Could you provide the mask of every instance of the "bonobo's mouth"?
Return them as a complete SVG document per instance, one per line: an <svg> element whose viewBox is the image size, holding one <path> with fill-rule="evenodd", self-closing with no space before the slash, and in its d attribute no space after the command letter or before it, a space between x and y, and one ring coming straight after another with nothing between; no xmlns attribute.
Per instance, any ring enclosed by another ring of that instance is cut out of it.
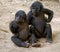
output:
<svg viewBox="0 0 60 52"><path fill-rule="evenodd" d="M24 20L20 21L16 21L16 23L23 24L24 22Z"/></svg>
<svg viewBox="0 0 60 52"><path fill-rule="evenodd" d="M38 16L38 13L33 13L34 16Z"/></svg>

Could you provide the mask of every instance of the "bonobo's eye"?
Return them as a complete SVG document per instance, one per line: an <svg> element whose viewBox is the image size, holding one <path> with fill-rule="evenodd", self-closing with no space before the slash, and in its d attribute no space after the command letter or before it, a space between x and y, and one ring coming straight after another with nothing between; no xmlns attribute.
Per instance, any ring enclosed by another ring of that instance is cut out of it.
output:
<svg viewBox="0 0 60 52"><path fill-rule="evenodd" d="M38 10L35 11L40 12L41 7L40 9L40 7L35 8Z"/></svg>

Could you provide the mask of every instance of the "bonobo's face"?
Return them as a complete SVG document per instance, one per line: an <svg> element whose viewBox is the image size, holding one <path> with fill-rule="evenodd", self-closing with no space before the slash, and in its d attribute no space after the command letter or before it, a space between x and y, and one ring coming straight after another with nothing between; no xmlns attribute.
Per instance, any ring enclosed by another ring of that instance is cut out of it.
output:
<svg viewBox="0 0 60 52"><path fill-rule="evenodd" d="M35 6L33 7L31 7L31 12L34 14L32 15L36 15L39 14L40 8L39 8Z"/></svg>
<svg viewBox="0 0 60 52"><path fill-rule="evenodd" d="M16 22L21 23L19 22L24 22L23 15L20 15L16 17L15 20Z"/></svg>
<svg viewBox="0 0 60 52"><path fill-rule="evenodd" d="M39 15L39 12L41 12L43 7L42 3L41 3L38 1L34 2L31 6L30 9L34 16L35 15Z"/></svg>
<svg viewBox="0 0 60 52"><path fill-rule="evenodd" d="M16 13L15 17L15 21L18 23L22 23L26 20L25 17L26 19L26 14L22 11L20 11Z"/></svg>

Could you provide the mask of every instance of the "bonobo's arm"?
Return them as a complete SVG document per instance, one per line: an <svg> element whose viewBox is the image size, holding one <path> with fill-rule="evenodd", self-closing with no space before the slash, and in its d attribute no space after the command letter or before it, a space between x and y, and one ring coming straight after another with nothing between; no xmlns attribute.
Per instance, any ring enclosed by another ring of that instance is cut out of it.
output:
<svg viewBox="0 0 60 52"><path fill-rule="evenodd" d="M27 19L29 26L31 24L32 18L32 12L30 10L29 13L27 15Z"/></svg>
<svg viewBox="0 0 60 52"><path fill-rule="evenodd" d="M48 15L48 19L45 18L45 21L49 23L51 21L53 17L53 11L49 10L50 9L43 8L43 13Z"/></svg>
<svg viewBox="0 0 60 52"><path fill-rule="evenodd" d="M18 33L18 27L15 21L12 21L9 26L10 27L10 31L14 34Z"/></svg>

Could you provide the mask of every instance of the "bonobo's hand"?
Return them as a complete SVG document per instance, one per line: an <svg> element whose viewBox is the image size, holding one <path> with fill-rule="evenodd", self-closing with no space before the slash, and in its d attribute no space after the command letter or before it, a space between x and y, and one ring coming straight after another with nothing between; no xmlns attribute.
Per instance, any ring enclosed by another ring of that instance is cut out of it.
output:
<svg viewBox="0 0 60 52"><path fill-rule="evenodd" d="M49 18L45 18L45 21L49 23L52 19L53 17L54 12L51 10L45 8L44 7L42 11L49 16L47 17Z"/></svg>
<svg viewBox="0 0 60 52"><path fill-rule="evenodd" d="M18 33L18 30L19 28L15 21L15 20L11 22L9 26L11 32L14 34Z"/></svg>

